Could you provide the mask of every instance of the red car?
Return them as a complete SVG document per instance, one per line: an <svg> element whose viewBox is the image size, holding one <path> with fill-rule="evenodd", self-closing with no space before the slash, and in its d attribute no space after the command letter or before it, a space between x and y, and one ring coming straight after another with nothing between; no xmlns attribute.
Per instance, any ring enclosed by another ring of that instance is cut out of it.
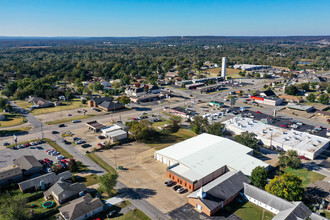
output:
<svg viewBox="0 0 330 220"><path fill-rule="evenodd" d="M299 156L300 158L306 160L310 160L304 156Z"/></svg>
<svg viewBox="0 0 330 220"><path fill-rule="evenodd" d="M67 163L69 162L65 159L62 159L61 162L63 163Z"/></svg>
<svg viewBox="0 0 330 220"><path fill-rule="evenodd" d="M287 125L280 124L282 125L279 126L286 128L287 128Z"/></svg>
<svg viewBox="0 0 330 220"><path fill-rule="evenodd" d="M261 114L261 112L260 111L256 111L256 113Z"/></svg>
<svg viewBox="0 0 330 220"><path fill-rule="evenodd" d="M30 146L30 143L26 142L28 143L25 143L25 146L28 146L26 147Z"/></svg>
<svg viewBox="0 0 330 220"><path fill-rule="evenodd" d="M96 144L100 147L104 147L104 145L100 143Z"/></svg>
<svg viewBox="0 0 330 220"><path fill-rule="evenodd" d="M137 118L132 118L133 121L137 120L135 119Z"/></svg>

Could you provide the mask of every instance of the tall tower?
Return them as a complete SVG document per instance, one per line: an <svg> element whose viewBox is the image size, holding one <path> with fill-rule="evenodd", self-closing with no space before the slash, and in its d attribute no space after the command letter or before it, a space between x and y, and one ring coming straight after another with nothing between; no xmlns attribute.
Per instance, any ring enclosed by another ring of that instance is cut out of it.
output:
<svg viewBox="0 0 330 220"><path fill-rule="evenodd" d="M221 78L222 76L224 80L226 77L226 57L223 57L222 60L222 65L221 74Z"/></svg>

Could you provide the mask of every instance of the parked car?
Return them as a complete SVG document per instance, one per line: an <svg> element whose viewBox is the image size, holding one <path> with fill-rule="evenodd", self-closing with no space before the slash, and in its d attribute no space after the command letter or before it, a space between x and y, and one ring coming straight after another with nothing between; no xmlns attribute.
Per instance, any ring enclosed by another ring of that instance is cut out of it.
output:
<svg viewBox="0 0 330 220"><path fill-rule="evenodd" d="M117 210L113 210L109 212L106 216L106 217L111 218L109 217L113 217L117 214Z"/></svg>
<svg viewBox="0 0 330 220"><path fill-rule="evenodd" d="M30 145L33 146L36 144L34 142L30 142Z"/></svg>
<svg viewBox="0 0 330 220"><path fill-rule="evenodd" d="M282 124L279 126L286 128L289 126Z"/></svg>
<svg viewBox="0 0 330 220"><path fill-rule="evenodd" d="M256 111L256 113L261 114L261 112L260 111Z"/></svg>
<svg viewBox="0 0 330 220"><path fill-rule="evenodd" d="M306 160L310 160L308 158L302 155L298 157L301 157L299 158Z"/></svg>
<svg viewBox="0 0 330 220"><path fill-rule="evenodd" d="M65 127L65 124L61 124L57 127Z"/></svg>
<svg viewBox="0 0 330 220"><path fill-rule="evenodd" d="M78 123L82 121L79 120L73 120L72 123Z"/></svg>
<svg viewBox="0 0 330 220"><path fill-rule="evenodd" d="M181 194L182 193L186 190L184 187L179 187L181 188L177 189L177 192Z"/></svg>
<svg viewBox="0 0 330 220"><path fill-rule="evenodd" d="M3 145L4 146L6 146L11 145L7 142L4 142Z"/></svg>
<svg viewBox="0 0 330 220"><path fill-rule="evenodd" d="M172 185L173 183L173 181L171 180L169 180L165 182L164 185L168 187Z"/></svg>
<svg viewBox="0 0 330 220"><path fill-rule="evenodd" d="M62 156L59 156L55 159L60 160L65 159L65 157L61 155Z"/></svg>
<svg viewBox="0 0 330 220"><path fill-rule="evenodd" d="M104 147L104 144L100 143L97 144L97 145L102 148Z"/></svg>
<svg viewBox="0 0 330 220"><path fill-rule="evenodd" d="M96 136L100 139L104 139L106 138L102 135L101 135Z"/></svg>
<svg viewBox="0 0 330 220"><path fill-rule="evenodd" d="M68 114L68 116L72 116L72 114Z"/></svg>
<svg viewBox="0 0 330 220"><path fill-rule="evenodd" d="M179 185L175 185L173 188L174 191L176 191L180 188L182 187Z"/></svg>
<svg viewBox="0 0 330 220"><path fill-rule="evenodd" d="M82 144L81 147L86 148L90 146L89 144Z"/></svg>
<svg viewBox="0 0 330 220"><path fill-rule="evenodd" d="M56 131L52 131L52 134L58 134L60 132Z"/></svg>
<svg viewBox="0 0 330 220"><path fill-rule="evenodd" d="M30 143L26 142L28 143L25 143L25 146L28 146L26 147L30 146Z"/></svg>

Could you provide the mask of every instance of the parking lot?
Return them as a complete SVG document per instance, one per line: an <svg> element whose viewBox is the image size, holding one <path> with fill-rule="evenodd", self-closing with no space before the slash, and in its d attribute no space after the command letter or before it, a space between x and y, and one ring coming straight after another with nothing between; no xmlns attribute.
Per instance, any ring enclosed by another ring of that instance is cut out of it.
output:
<svg viewBox="0 0 330 220"><path fill-rule="evenodd" d="M187 202L187 196L189 192L185 192L181 194L173 190L173 187L166 187L163 183L169 179L166 176L166 166L155 160L153 157L155 150L141 143L132 142L130 143L121 145L109 150L106 150L96 153L100 158L114 167L123 166L123 170L118 170L119 176L119 180L129 188L139 193L139 195L145 199L164 213L167 213L183 205Z"/></svg>
<svg viewBox="0 0 330 220"><path fill-rule="evenodd" d="M50 145L46 143L43 143L38 145L19 149L15 150L9 149L4 149L0 150L0 168L4 168L6 167L13 166L13 161L22 156L32 155L33 156L38 160L42 160L46 158L55 162L59 161L55 158L61 155L54 156L46 154L46 150L53 149Z"/></svg>

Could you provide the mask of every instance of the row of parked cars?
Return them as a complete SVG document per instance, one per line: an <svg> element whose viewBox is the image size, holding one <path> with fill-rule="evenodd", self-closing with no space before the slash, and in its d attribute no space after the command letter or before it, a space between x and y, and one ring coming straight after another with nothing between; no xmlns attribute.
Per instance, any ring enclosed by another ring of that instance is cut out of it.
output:
<svg viewBox="0 0 330 220"><path fill-rule="evenodd" d="M25 148L31 146L35 146L43 143L43 141L39 140L41 141L27 142L24 144L18 144L16 148L16 146L11 147L10 149L18 149ZM5 142L3 145L5 146L10 145L9 143Z"/></svg>
<svg viewBox="0 0 330 220"><path fill-rule="evenodd" d="M181 194L187 191L188 190L184 187L180 185L176 185L178 184L174 181L170 180L167 181L163 184L168 187L170 187L174 186L173 189L175 191Z"/></svg>

